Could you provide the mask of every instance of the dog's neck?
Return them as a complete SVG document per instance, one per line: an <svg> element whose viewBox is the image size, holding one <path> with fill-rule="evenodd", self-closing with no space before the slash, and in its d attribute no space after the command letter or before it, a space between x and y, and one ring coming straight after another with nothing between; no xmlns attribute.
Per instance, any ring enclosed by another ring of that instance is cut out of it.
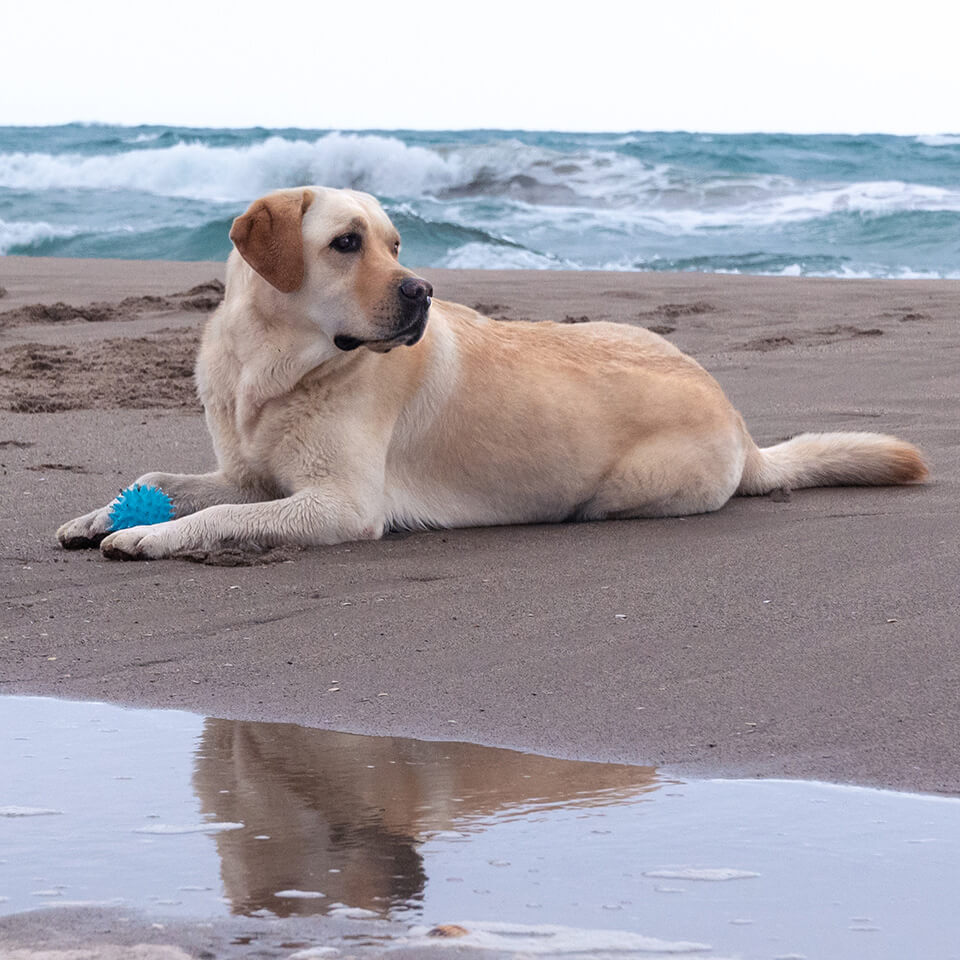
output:
<svg viewBox="0 0 960 960"><path fill-rule="evenodd" d="M315 328L295 327L274 323L256 332L268 334L259 341L259 349L250 349L251 340L238 345L246 355L241 357L241 372L236 391L236 415L241 430L244 434L251 428L267 402L292 393L305 377L320 368L333 370L362 363L364 351L347 354L337 348L325 334Z"/></svg>
<svg viewBox="0 0 960 960"><path fill-rule="evenodd" d="M291 304L290 297L272 289L238 258L230 257L224 302L211 322L217 326L221 340L233 359L232 397L226 398L233 403L236 423L243 435L248 435L267 403L292 392L305 376L323 366L332 371L363 362L368 351L361 350L345 353L336 347L331 338L306 317L298 317L295 304ZM198 367L198 379L203 394L204 372Z"/></svg>

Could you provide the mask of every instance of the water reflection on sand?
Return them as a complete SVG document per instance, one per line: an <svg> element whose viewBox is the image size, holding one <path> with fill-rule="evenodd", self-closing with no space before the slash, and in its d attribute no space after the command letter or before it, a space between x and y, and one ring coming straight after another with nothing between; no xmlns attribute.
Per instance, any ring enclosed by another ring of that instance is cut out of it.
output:
<svg viewBox="0 0 960 960"><path fill-rule="evenodd" d="M194 783L204 811L218 821L240 822L246 826L216 836L225 893L236 914L266 910L281 916L334 913L346 906L382 913L421 902L427 878L419 846L439 831L478 831L489 823L553 808L592 807L621 802L657 788L655 768L566 761L461 743L424 742L395 738L368 738L287 725L206 719L197 753Z"/></svg>

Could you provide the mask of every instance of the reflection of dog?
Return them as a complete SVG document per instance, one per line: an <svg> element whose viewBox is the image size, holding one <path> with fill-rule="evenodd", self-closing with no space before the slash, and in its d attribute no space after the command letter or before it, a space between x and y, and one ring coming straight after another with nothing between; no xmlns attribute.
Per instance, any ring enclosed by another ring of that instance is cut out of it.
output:
<svg viewBox="0 0 960 960"><path fill-rule="evenodd" d="M380 536L390 525L410 528L680 515L717 510L735 493L758 494L782 487L915 482L927 473L916 448L888 436L862 433L807 434L759 451L719 386L698 364L650 330L612 324L496 323L463 306L431 300L432 286L398 264L400 237L375 200L366 194L317 188L278 191L257 201L234 222L225 300L207 325L196 374L221 469L202 476L147 474L135 482L159 486L175 501L175 520L110 533L108 507L63 525L57 533L65 547L95 545L112 558L156 558L184 549L212 549L229 542L324 544Z"/></svg>
<svg viewBox="0 0 960 960"><path fill-rule="evenodd" d="M245 829L217 834L222 878L234 912L247 913L264 908L281 915L325 912L335 901L380 912L420 899L426 879L418 845L428 832L448 829L521 805L598 805L656 789L654 768L564 761L464 744L361 737L289 725L207 719L199 746L194 783L204 809L218 820L245 823ZM293 889L323 892L324 899L276 898L276 892Z"/></svg>

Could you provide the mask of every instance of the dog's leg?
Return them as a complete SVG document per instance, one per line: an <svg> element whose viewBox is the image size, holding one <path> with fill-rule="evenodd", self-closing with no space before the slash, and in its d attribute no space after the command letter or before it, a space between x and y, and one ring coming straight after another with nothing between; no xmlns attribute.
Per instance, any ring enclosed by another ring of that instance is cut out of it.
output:
<svg viewBox="0 0 960 960"><path fill-rule="evenodd" d="M287 544L306 546L335 544L348 541L380 538L386 525L381 508L361 503L357 497L324 487L312 487L300 491L287 498L256 503L215 505L184 517L150 526L133 527L115 532L103 539L100 547L103 554L110 559L156 559L191 550L213 550L224 546L244 544L266 547Z"/></svg>
<svg viewBox="0 0 960 960"><path fill-rule="evenodd" d="M172 499L176 518L185 516L215 504L246 502L260 499L253 490L246 490L229 481L219 472L197 475L174 474L151 472L139 477L132 485L146 485L158 487ZM57 531L58 540L67 549L95 548L111 530L110 510L112 503L63 524Z"/></svg>
<svg viewBox="0 0 960 960"><path fill-rule="evenodd" d="M735 491L742 475L745 451L737 432L729 430L690 432L673 432L646 440L628 453L606 476L594 496L578 509L577 519L588 520L683 516L714 511L723 506Z"/></svg>

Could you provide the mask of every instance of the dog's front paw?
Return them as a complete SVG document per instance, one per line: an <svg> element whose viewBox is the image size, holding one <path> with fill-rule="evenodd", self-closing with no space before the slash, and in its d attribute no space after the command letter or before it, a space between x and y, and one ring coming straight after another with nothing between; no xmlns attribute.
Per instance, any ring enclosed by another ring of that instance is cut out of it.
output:
<svg viewBox="0 0 960 960"><path fill-rule="evenodd" d="M105 537L100 544L100 550L104 557L114 560L143 560L158 559L169 556L175 551L176 546L170 544L170 537L166 534L171 523L157 523L159 524L137 526L119 530Z"/></svg>
<svg viewBox="0 0 960 960"><path fill-rule="evenodd" d="M110 516L110 506L95 510L61 525L56 534L59 541L65 549L78 549L93 548L99 545L110 531L112 523Z"/></svg>

